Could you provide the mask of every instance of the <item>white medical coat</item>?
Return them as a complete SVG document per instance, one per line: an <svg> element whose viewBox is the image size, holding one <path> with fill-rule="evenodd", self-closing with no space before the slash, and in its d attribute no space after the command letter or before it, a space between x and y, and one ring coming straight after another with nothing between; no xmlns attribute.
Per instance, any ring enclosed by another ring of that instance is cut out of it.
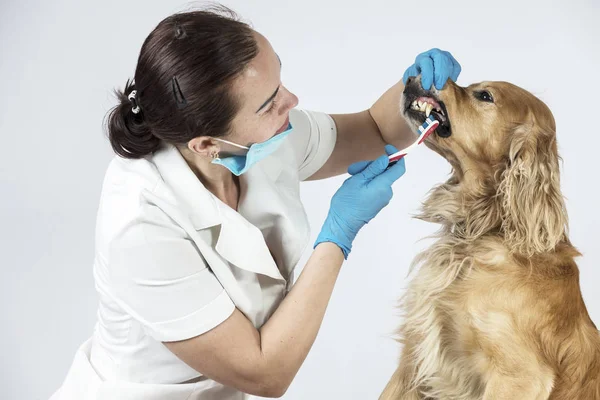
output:
<svg viewBox="0 0 600 400"><path fill-rule="evenodd" d="M294 109L289 113L293 130L277 151L240 176L240 198L237 212L219 200L202 185L174 146L164 145L152 155L140 160L127 160L115 157L108 168L103 186L97 222L94 278L100 299L97 322L92 337L80 346L61 388L53 395L52 400L180 400L245 400L247 395L203 376L176 357L160 342L182 340L198 336L223 322L237 308L259 329L279 305L293 282L293 271L309 241L309 225L299 194L299 183L320 169L332 152L336 138L335 123L327 114Z"/></svg>

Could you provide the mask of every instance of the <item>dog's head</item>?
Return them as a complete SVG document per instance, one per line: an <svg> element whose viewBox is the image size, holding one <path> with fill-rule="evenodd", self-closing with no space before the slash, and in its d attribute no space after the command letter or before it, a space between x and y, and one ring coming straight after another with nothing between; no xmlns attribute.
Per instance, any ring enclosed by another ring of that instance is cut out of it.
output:
<svg viewBox="0 0 600 400"><path fill-rule="evenodd" d="M422 103L429 103L431 111L441 123L434 133L425 141L426 145L447 159L454 168L453 182L462 185L466 196L476 197L478 193L489 197L490 208L496 206L486 212L498 214L497 222L487 214L490 226L488 230L499 229L513 251L528 255L552 250L561 241L565 239L567 219L559 182L559 172L555 122L552 113L544 103L526 90L506 82L483 82L462 88L449 80L443 90L423 91L419 78L410 78L403 93L402 104L403 115L416 132L426 117L427 106Z"/></svg>

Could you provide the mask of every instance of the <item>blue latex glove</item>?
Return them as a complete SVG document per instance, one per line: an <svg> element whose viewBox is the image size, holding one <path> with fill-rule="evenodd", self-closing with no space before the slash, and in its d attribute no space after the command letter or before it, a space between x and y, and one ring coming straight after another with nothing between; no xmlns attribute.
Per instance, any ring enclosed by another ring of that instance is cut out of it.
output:
<svg viewBox="0 0 600 400"><path fill-rule="evenodd" d="M453 56L448 52L435 48L420 54L416 57L415 63L406 70L403 76L403 81L405 85L408 78L412 76L417 76L421 73L421 84L425 90L430 90L432 83L435 83L435 87L440 91L445 85L449 77L452 81L456 81L461 71L461 66Z"/></svg>
<svg viewBox="0 0 600 400"><path fill-rule="evenodd" d="M352 243L359 230L373 218L389 203L393 195L392 184L404 174L405 170L404 158L388 169L388 156L398 151L394 146L385 145L386 154L373 161L363 161L352 164L348 169L348 173L352 176L345 181L332 198L330 209L321 231L313 247L323 242L332 242L338 245L343 252L346 260L351 250Z"/></svg>

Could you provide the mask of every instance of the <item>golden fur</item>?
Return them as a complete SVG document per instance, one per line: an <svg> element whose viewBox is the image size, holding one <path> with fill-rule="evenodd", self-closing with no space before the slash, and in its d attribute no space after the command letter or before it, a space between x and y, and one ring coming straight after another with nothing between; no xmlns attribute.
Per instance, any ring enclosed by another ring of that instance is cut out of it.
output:
<svg viewBox="0 0 600 400"><path fill-rule="evenodd" d="M398 400L437 399L441 400L504 399L600 400L600 334L588 314L580 292L578 267L573 259L580 255L568 240L567 217L559 182L559 170L554 118L546 105L527 91L505 82L485 82L464 88L449 81L444 90L429 94L445 103L452 126L452 135L445 139L432 134L425 143L449 161L454 169L451 178L431 191L418 218L442 225L436 242L416 258L411 269L414 275L401 302L405 318L399 332L402 349L400 362L379 400ZM477 90L489 90L495 103L481 102L472 95Z"/></svg>

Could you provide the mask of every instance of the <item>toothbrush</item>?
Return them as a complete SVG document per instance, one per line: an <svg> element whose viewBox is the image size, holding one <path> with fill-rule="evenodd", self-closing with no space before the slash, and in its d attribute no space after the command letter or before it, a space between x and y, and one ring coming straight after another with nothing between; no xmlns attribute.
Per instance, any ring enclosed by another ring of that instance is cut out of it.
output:
<svg viewBox="0 0 600 400"><path fill-rule="evenodd" d="M419 131L419 135L414 143L403 149L389 156L389 163L388 168L395 164L409 152L415 148L425 140L438 127L440 122L433 117L431 114L425 121L418 129Z"/></svg>

